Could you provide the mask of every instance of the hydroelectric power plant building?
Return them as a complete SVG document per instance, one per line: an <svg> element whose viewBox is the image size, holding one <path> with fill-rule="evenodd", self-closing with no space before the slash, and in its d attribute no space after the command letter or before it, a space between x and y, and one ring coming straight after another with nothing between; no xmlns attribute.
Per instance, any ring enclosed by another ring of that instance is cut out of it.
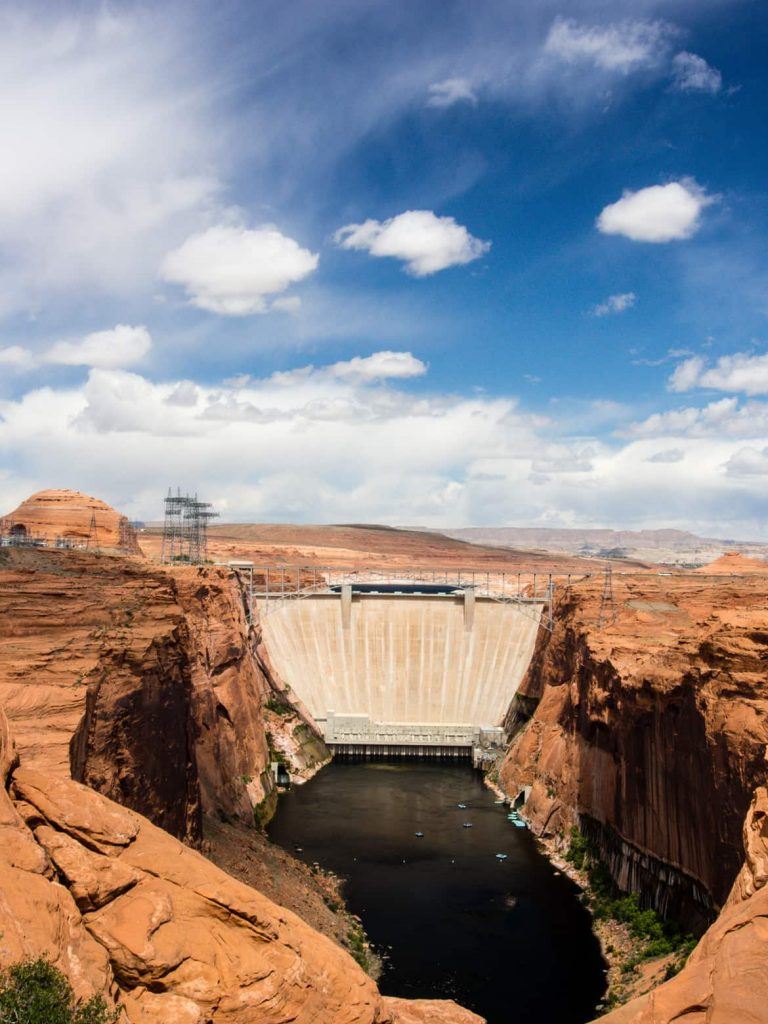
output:
<svg viewBox="0 0 768 1024"><path fill-rule="evenodd" d="M349 581L334 584L325 580L303 589L264 591L258 596L265 643L276 670L312 713L330 747L337 753L449 755L482 757L482 751L503 741L501 723L531 659L538 630L551 605L552 579L521 587L518 577L516 593L505 593L507 581L489 579L482 588L451 569L444 584L404 578L389 583Z"/></svg>

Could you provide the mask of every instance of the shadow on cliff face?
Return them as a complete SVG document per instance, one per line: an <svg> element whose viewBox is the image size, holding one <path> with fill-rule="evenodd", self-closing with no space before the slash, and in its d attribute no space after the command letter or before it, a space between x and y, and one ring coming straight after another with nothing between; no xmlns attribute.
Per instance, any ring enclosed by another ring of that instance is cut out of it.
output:
<svg viewBox="0 0 768 1024"><path fill-rule="evenodd" d="M387 1000L348 954L287 910L235 879L142 816L69 779L57 778L19 765L5 715L0 711L0 967L43 955L69 979L79 1000L102 995L110 1006L119 1008L124 1024L198 1024L202 1021L259 1024L317 1024L483 1024L479 1018L449 1001L428 1003Z"/></svg>
<svg viewBox="0 0 768 1024"><path fill-rule="evenodd" d="M768 599L768 576L698 578L694 576L614 576L615 619L599 628L602 582L584 580L559 596L553 634L541 634L527 674L506 719L512 740L499 777L507 793L525 800L525 812L537 833L551 837L566 836L575 824L591 839L621 890L639 892L642 903L703 930L725 903L744 858L743 822L756 788L765 781L765 751L768 740L767 644L763 626ZM667 1020L663 1014L637 1020Z"/></svg>
<svg viewBox="0 0 768 1024"><path fill-rule="evenodd" d="M297 708L260 653L258 626L250 628L244 590L233 571L215 567L176 567L167 570L136 559L48 549L5 550L0 580L0 614L6 629L12 631L13 645L0 648L0 697L13 724L25 763L71 777L142 813L174 835L196 844L201 840L203 814L253 824L255 810L263 818L275 795L270 766L276 744L289 763L295 755L297 772L307 772L327 758L328 752L302 709ZM276 695L290 710L291 735L283 740L280 721L272 724L268 736L266 704Z"/></svg>

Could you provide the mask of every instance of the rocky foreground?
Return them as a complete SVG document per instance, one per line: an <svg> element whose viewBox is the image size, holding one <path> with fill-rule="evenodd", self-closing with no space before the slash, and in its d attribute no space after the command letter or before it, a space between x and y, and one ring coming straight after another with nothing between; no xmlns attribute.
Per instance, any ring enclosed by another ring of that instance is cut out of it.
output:
<svg viewBox="0 0 768 1024"><path fill-rule="evenodd" d="M229 1024L326 1024L478 1024L481 1019L449 1002L389 1000L380 996L374 983L343 950L291 913L214 866L211 862L140 815L118 805L85 786L18 766L5 716L0 712L0 961L6 965L28 956L47 955L66 975L80 998L102 993L131 1024L205 1024L225 1021Z"/></svg>
<svg viewBox="0 0 768 1024"><path fill-rule="evenodd" d="M640 892L645 902L692 925L714 921L680 975L603 1019L614 1024L652 1024L768 1021L768 929L765 924L768 905L768 835L765 788L768 733L768 577L756 573L728 574L746 568L738 558L727 558L699 577L613 577L614 602L600 612L603 585L598 581L584 581L559 595L554 633L542 635L507 721L514 737L500 772L501 785L510 796L525 795L525 813L538 835L566 838L576 824L591 840L622 889Z"/></svg>
<svg viewBox="0 0 768 1024"><path fill-rule="evenodd" d="M481 1019L451 1002L386 999L346 951L289 910L217 867L192 846L211 846L203 834L208 820L253 822L253 816L269 816L275 797L269 761L279 755L300 775L312 773L328 754L310 719L273 674L257 633L248 623L244 593L229 570L182 568L169 572L136 559L45 549L4 549L0 559L0 966L44 953L65 973L79 997L100 993L121 1010L123 1024L401 1024L478 1024ZM316 911L321 900L296 870L285 889L295 906Z"/></svg>

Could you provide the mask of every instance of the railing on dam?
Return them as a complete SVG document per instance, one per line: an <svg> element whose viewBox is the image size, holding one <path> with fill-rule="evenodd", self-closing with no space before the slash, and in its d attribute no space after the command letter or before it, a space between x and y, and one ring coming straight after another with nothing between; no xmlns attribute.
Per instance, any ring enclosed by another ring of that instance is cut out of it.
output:
<svg viewBox="0 0 768 1024"><path fill-rule="evenodd" d="M285 602L313 596L340 594L350 588L354 596L412 597L416 596L456 598L460 593L516 605L523 614L529 614L548 630L553 629L552 608L555 584L553 574L534 571L498 572L456 568L419 568L375 569L304 566L300 565L264 566L253 565L251 577L253 582L252 599L259 600L261 617L267 616L284 606Z"/></svg>
<svg viewBox="0 0 768 1024"><path fill-rule="evenodd" d="M498 744L498 730L531 659L540 625L551 628L553 579L547 574L508 574L458 570L324 570L316 567L254 568L255 596L262 621L262 638L276 672L307 707L331 748L338 752L407 748L412 751L469 750L481 758L486 740Z"/></svg>

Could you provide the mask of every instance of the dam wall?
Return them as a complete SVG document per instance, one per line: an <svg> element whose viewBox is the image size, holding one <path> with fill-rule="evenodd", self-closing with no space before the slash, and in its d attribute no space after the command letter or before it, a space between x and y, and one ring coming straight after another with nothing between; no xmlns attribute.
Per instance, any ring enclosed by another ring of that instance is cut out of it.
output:
<svg viewBox="0 0 768 1024"><path fill-rule="evenodd" d="M353 593L345 587L342 593L323 593L284 601L262 619L264 641L277 672L309 709L330 744L470 747L479 743L483 731L502 737L498 728L531 660L543 605L521 604L479 597L471 590L449 594L387 594Z"/></svg>

